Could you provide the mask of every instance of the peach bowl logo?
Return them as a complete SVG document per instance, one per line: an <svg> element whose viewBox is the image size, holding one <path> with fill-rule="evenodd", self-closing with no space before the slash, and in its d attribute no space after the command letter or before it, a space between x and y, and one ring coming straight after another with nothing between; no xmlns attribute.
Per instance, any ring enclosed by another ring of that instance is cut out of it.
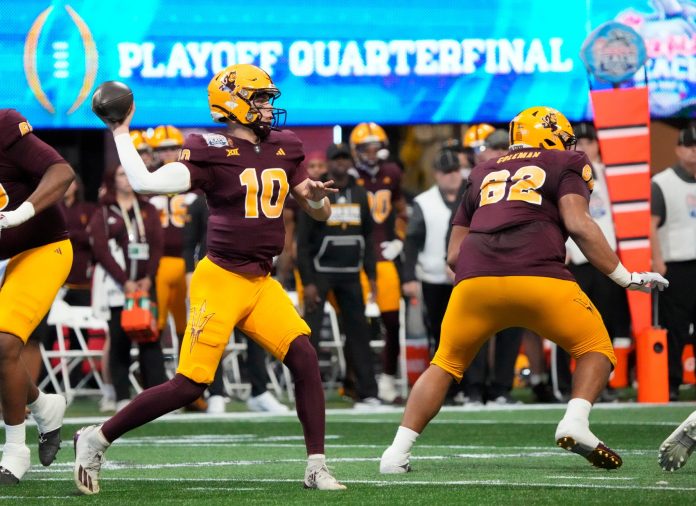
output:
<svg viewBox="0 0 696 506"><path fill-rule="evenodd" d="M70 5L64 5L64 11L51 5L37 16L27 34L24 47L24 71L30 90L42 107L52 114L57 114L55 102L72 103L64 112L71 114L78 109L89 95L95 82L98 68L98 53L91 31L80 15ZM49 58L53 61L51 74L47 77L45 70L50 67L44 61ZM77 28L77 37L72 29Z"/></svg>

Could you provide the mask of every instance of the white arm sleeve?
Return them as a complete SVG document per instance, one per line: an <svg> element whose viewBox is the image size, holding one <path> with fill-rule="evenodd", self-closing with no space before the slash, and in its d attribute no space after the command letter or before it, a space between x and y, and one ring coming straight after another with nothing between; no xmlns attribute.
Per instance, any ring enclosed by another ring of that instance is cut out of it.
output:
<svg viewBox="0 0 696 506"><path fill-rule="evenodd" d="M134 146L129 133L122 133L114 137L120 161L134 191L138 193L164 194L169 193L180 193L190 189L190 173L188 168L183 164L179 162L168 163L154 172L149 172Z"/></svg>

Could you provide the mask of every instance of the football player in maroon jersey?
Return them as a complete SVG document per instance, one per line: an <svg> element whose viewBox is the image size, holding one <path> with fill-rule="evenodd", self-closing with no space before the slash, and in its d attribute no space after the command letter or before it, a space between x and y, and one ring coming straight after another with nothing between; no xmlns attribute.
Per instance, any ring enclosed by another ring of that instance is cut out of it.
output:
<svg viewBox="0 0 696 506"><path fill-rule="evenodd" d="M350 144L356 170L351 171L358 185L367 189L374 225L373 232L377 265L376 294L372 293L370 284L365 273L361 276L364 298L377 303L386 332L384 349L382 355L383 369L378 381L379 398L388 403L398 401L400 396L396 386L396 377L398 358L400 353L399 338L400 327L399 314L401 299L401 284L396 262L401 253L405 236L407 217L405 200L401 192L401 170L397 164L388 160L388 138L384 129L375 123L359 123L350 133Z"/></svg>
<svg viewBox="0 0 696 506"><path fill-rule="evenodd" d="M75 435L76 460L73 477L79 490L87 494L99 493L99 474L103 453L114 440L133 429L188 404L200 396L211 381L235 325L284 363L293 374L298 416L303 427L308 456L304 487L327 490L345 489L327 470L324 453L325 418L324 397L316 353L308 337L310 331L279 283L269 276L273 258L281 252L284 243L283 204L290 191L303 209L315 219L326 220L331 215L327 194L334 191L331 180L325 183L309 179L301 163L304 158L301 142L292 132L275 128L284 119L285 111L272 106L280 92L266 72L254 65L240 64L223 69L211 81L207 90L212 118L227 125L225 133L190 134L181 151L179 159L150 174L138 154L128 133L133 110L122 124L111 124L120 160L134 189L143 193L166 194L198 189L205 193L210 211L206 257L197 264L190 285L190 316L183 340L177 373L171 381L142 392L125 408L102 425L84 428Z"/></svg>
<svg viewBox="0 0 696 506"><path fill-rule="evenodd" d="M525 327L555 342L569 352L576 360L571 399L555 433L557 444L565 449L581 455L597 467L614 470L623 463L618 454L603 444L589 429L589 414L593 403L606 385L616 359L609 336L598 311L576 283L565 263L565 241L570 234L588 259L601 271L622 287L650 292L654 288L663 289L669 283L657 273L630 273L621 263L588 211L589 196L594 183L592 168L586 154L574 150L575 138L571 125L561 113L549 107L533 107L520 113L510 123L510 150L503 156L481 163L473 169L461 205L453 220L453 229L448 248L448 263L456 272L455 285L442 325L440 344L430 366L414 386L394 442L383 454L380 466L381 473L403 473L410 469L410 451L417 437L440 409L452 379L459 381L476 353L489 336L509 327Z"/></svg>
<svg viewBox="0 0 696 506"><path fill-rule="evenodd" d="M50 465L60 447L60 430L66 405L65 398L56 394L43 394L32 382L20 354L30 335L49 310L58 291L65 281L72 265L73 254L64 218L56 204L61 200L74 177L73 169L56 151L33 134L31 126L20 113L12 109L1 109L0 114L0 260L10 259L6 268L4 282L0 281L0 394L6 437L0 468L0 485L18 483L30 466L30 452L25 443L25 407L27 403L39 428L39 457L43 465Z"/></svg>

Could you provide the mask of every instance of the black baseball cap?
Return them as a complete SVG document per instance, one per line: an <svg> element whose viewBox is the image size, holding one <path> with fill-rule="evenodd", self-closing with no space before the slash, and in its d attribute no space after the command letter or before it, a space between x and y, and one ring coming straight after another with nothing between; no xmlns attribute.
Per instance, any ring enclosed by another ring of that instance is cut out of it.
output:
<svg viewBox="0 0 696 506"><path fill-rule="evenodd" d="M691 126L691 127L683 129L679 132L678 145L687 147L691 147L696 145L696 126Z"/></svg>
<svg viewBox="0 0 696 506"><path fill-rule="evenodd" d="M436 156L433 166L435 170L447 173L459 170L460 166L459 159L457 153L451 149L445 148L440 150Z"/></svg>
<svg viewBox="0 0 696 506"><path fill-rule="evenodd" d="M597 140L597 135L596 131L594 127L591 123L579 123L573 128L576 139L582 139Z"/></svg>
<svg viewBox="0 0 696 506"><path fill-rule="evenodd" d="M487 149L506 150L509 148L509 136L508 132L502 129L498 129L488 135L484 141L484 145Z"/></svg>
<svg viewBox="0 0 696 506"><path fill-rule="evenodd" d="M328 148L326 154L327 159L332 160L342 157L347 158L352 158L352 154L350 149L348 145L344 143L338 144L331 144Z"/></svg>

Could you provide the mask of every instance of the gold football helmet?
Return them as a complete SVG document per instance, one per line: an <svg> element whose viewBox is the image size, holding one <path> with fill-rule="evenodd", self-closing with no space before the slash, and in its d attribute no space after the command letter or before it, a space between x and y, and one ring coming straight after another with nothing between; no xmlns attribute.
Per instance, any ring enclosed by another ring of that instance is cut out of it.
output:
<svg viewBox="0 0 696 506"><path fill-rule="evenodd" d="M563 150L574 149L576 142L576 138L571 124L563 114L554 108L543 106L527 108L521 112L509 124L510 145L521 144L537 148Z"/></svg>
<svg viewBox="0 0 696 506"><path fill-rule="evenodd" d="M495 129L492 125L485 123L475 124L469 127L465 132L462 138L463 144L466 148L478 149L482 148L485 140Z"/></svg>
<svg viewBox="0 0 696 506"><path fill-rule="evenodd" d="M388 147L389 143L386 133L382 127L372 121L368 123L359 123L352 131L349 138L350 148L356 163L365 165L369 167L374 167L380 162L378 161L387 159L389 155Z"/></svg>
<svg viewBox="0 0 696 506"><path fill-rule="evenodd" d="M160 125L155 128L151 135L146 138L148 143L154 150L167 149L173 149L180 148L184 143L184 137L181 131L176 127L169 125Z"/></svg>
<svg viewBox="0 0 696 506"><path fill-rule="evenodd" d="M269 75L259 67L249 64L237 64L228 67L217 73L210 82L208 86L208 95L210 112L214 121L222 122L230 120L252 128L260 137L265 137L273 127L282 127L285 122L286 110L273 107L274 101L281 95L280 91L275 85ZM273 119L270 124L262 121L262 115L258 104L266 101L271 104Z"/></svg>
<svg viewBox="0 0 696 506"><path fill-rule="evenodd" d="M146 135L144 131L136 130L131 130L130 133L131 139L137 151L140 152L148 151L150 148Z"/></svg>

